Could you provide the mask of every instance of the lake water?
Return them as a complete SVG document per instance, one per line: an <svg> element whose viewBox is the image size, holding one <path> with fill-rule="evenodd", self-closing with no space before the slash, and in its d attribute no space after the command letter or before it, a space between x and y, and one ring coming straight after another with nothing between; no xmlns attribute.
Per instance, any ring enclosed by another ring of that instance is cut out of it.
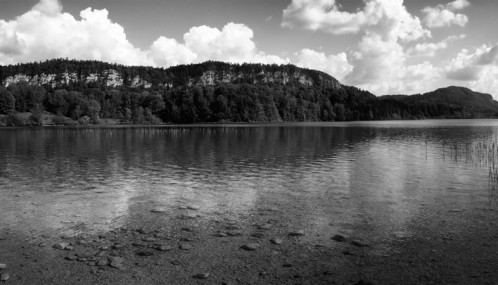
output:
<svg viewBox="0 0 498 285"><path fill-rule="evenodd" d="M182 205L194 204L201 206L202 219L206 221L220 219L246 219L267 209L277 211L289 227L305 229L308 239L317 239L337 232L386 240L409 238L418 233L415 225L428 217L494 209L496 205L496 172L498 132L498 120L445 120L441 121L412 121L254 125L221 125L158 127L37 128L0 129L0 228L4 231L18 232L30 236L68 232L98 232L149 219L151 209L158 207L172 212Z"/></svg>

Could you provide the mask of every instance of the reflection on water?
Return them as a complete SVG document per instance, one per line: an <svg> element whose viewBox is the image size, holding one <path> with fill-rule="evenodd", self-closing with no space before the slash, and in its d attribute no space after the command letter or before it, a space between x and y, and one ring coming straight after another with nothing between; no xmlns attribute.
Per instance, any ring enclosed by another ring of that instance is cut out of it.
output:
<svg viewBox="0 0 498 285"><path fill-rule="evenodd" d="M497 130L494 121L422 121L418 122L402 122L229 126L196 126L144 128L68 128L0 129L0 227L37 233L70 229L83 231L104 230L119 226L135 215L140 215L154 207L173 208L190 203L201 204L206 217L235 217L270 207L281 209L295 228L305 228L314 236L357 231L356 235L368 235L382 238L411 236L410 223L431 211L495 207L497 176Z"/></svg>

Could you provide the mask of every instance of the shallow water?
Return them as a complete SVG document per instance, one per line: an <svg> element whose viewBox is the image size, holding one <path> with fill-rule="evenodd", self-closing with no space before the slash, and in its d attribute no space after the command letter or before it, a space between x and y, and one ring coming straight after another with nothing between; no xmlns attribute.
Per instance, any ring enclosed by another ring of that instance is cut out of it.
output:
<svg viewBox="0 0 498 285"><path fill-rule="evenodd" d="M106 231L149 216L150 210L158 207L172 213L182 205L199 205L204 219L240 219L259 214L266 209L276 210L289 228L304 229L309 240L318 240L337 232L360 237L383 240L408 238L417 233L413 225L425 217L470 211L493 209L496 205L496 177L498 120L447 121L419 121L283 124L269 125L220 125L156 127L37 128L0 129L0 229L35 236L46 233Z"/></svg>

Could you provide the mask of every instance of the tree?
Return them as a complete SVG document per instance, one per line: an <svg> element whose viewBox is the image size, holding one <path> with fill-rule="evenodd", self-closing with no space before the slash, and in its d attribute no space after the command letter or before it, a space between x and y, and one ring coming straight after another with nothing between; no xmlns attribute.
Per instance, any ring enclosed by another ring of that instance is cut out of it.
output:
<svg viewBox="0 0 498 285"><path fill-rule="evenodd" d="M29 119L31 123L31 124L35 125L40 126L43 124L43 112L42 108L40 104L38 104L33 107L32 113Z"/></svg>
<svg viewBox="0 0 498 285"><path fill-rule="evenodd" d="M14 112L15 110L15 99L11 92L10 92L5 89L0 87L0 114L10 114Z"/></svg>

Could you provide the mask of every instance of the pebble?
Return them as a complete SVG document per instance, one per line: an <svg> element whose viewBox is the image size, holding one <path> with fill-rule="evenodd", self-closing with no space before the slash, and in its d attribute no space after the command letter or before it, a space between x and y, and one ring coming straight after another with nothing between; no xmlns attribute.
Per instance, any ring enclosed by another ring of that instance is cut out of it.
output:
<svg viewBox="0 0 498 285"><path fill-rule="evenodd" d="M151 212L154 213L165 213L166 211L166 209L162 208L154 208L156 209L152 209Z"/></svg>
<svg viewBox="0 0 498 285"><path fill-rule="evenodd" d="M255 233L254 233L250 235L251 237L260 238L264 238L265 236L265 234L261 233L257 233L259 232Z"/></svg>
<svg viewBox="0 0 498 285"><path fill-rule="evenodd" d="M154 255L154 253L150 251L140 251L136 253L139 257L140 256L146 257Z"/></svg>
<svg viewBox="0 0 498 285"><path fill-rule="evenodd" d="M169 251L173 249L171 246L165 245L161 245L157 247L157 250L162 251Z"/></svg>
<svg viewBox="0 0 498 285"><path fill-rule="evenodd" d="M268 230L272 228L272 225L270 224L265 224L257 227L259 228L257 229Z"/></svg>
<svg viewBox="0 0 498 285"><path fill-rule="evenodd" d="M221 232L219 233L217 233L213 236L218 237L225 237L229 236L225 233Z"/></svg>
<svg viewBox="0 0 498 285"><path fill-rule="evenodd" d="M0 281L6 281L10 279L10 277L9 273L2 273L0 276Z"/></svg>
<svg viewBox="0 0 498 285"><path fill-rule="evenodd" d="M0 269L6 269L7 267L7 265L2 263L0 263Z"/></svg>
<svg viewBox="0 0 498 285"><path fill-rule="evenodd" d="M43 242L41 243L40 244L39 242L38 247L41 247L42 248L47 246L47 244Z"/></svg>
<svg viewBox="0 0 498 285"><path fill-rule="evenodd" d="M156 238L152 237L146 237L142 238L143 241L148 242L153 242L157 241Z"/></svg>
<svg viewBox="0 0 498 285"><path fill-rule="evenodd" d="M178 247L182 250L190 250L194 247L192 245L188 244L182 244Z"/></svg>
<svg viewBox="0 0 498 285"><path fill-rule="evenodd" d="M146 247L147 245L147 244L140 242L136 242L132 243L133 246L138 247Z"/></svg>
<svg viewBox="0 0 498 285"><path fill-rule="evenodd" d="M351 242L350 244L356 247L366 247L367 245L361 243L356 241L351 241Z"/></svg>
<svg viewBox="0 0 498 285"><path fill-rule="evenodd" d="M274 238L270 239L270 242L277 245L281 245L283 243L282 239L277 238Z"/></svg>
<svg viewBox="0 0 498 285"><path fill-rule="evenodd" d="M289 268L293 266L293 265L289 263L285 263L284 265L283 263L283 267L285 267Z"/></svg>
<svg viewBox="0 0 498 285"><path fill-rule="evenodd" d="M74 248L72 245L66 245L64 249L65 250L71 251L75 249Z"/></svg>
<svg viewBox="0 0 498 285"><path fill-rule="evenodd" d="M100 259L97 263L96 265L100 267L103 267L108 265L109 263L108 259L106 258L102 258L104 259Z"/></svg>
<svg viewBox="0 0 498 285"><path fill-rule="evenodd" d="M227 228L225 229L230 230L240 230L241 228L239 226L235 225L230 225L225 227Z"/></svg>
<svg viewBox="0 0 498 285"><path fill-rule="evenodd" d="M66 256L65 259L67 260L71 260L72 261L78 259L76 258L78 257L74 256L70 255L72 256Z"/></svg>
<svg viewBox="0 0 498 285"><path fill-rule="evenodd" d="M331 239L337 242L345 242L346 240L347 239L343 236L341 235L334 235Z"/></svg>
<svg viewBox="0 0 498 285"><path fill-rule="evenodd" d="M90 266L96 266L96 263L92 261L90 262L88 262L87 265Z"/></svg>
<svg viewBox="0 0 498 285"><path fill-rule="evenodd" d="M69 244L65 243L57 243L59 244L55 244L54 243L53 248L57 249L62 250L66 248L66 246L69 246Z"/></svg>
<svg viewBox="0 0 498 285"><path fill-rule="evenodd" d="M75 236L74 235L66 234L64 234L59 237L62 239L71 239Z"/></svg>
<svg viewBox="0 0 498 285"><path fill-rule="evenodd" d="M200 274L195 274L193 277L197 279L205 279L209 278L210 274L208 273L198 273Z"/></svg>
<svg viewBox="0 0 498 285"><path fill-rule="evenodd" d="M180 265L181 263L181 262L177 260L175 260L171 261L171 264L174 265Z"/></svg>
<svg viewBox="0 0 498 285"><path fill-rule="evenodd" d="M193 230L193 229L188 227L184 227L180 229L183 231L190 232L194 231Z"/></svg>
<svg viewBox="0 0 498 285"><path fill-rule="evenodd" d="M238 236L242 236L243 234L242 232L236 231L230 231L226 233L227 235L233 237Z"/></svg>
<svg viewBox="0 0 498 285"><path fill-rule="evenodd" d="M199 216L195 214L186 214L178 216L179 219L187 220L190 219L195 219Z"/></svg>
<svg viewBox="0 0 498 285"><path fill-rule="evenodd" d="M120 269L120 270L124 269L124 264L123 266L124 260L122 257L115 256L117 257L109 257L110 265L113 268Z"/></svg>
<svg viewBox="0 0 498 285"><path fill-rule="evenodd" d="M246 244L241 247L241 248L245 250L252 251L256 250L260 245L256 243L248 243L250 244Z"/></svg>
<svg viewBox="0 0 498 285"><path fill-rule="evenodd" d="M299 230L291 232L287 235L295 237L304 236L305 234L303 230Z"/></svg>
<svg viewBox="0 0 498 285"><path fill-rule="evenodd" d="M195 211L200 209L200 207L196 205L190 205L186 207L188 208L187 209L191 210L195 210Z"/></svg>

